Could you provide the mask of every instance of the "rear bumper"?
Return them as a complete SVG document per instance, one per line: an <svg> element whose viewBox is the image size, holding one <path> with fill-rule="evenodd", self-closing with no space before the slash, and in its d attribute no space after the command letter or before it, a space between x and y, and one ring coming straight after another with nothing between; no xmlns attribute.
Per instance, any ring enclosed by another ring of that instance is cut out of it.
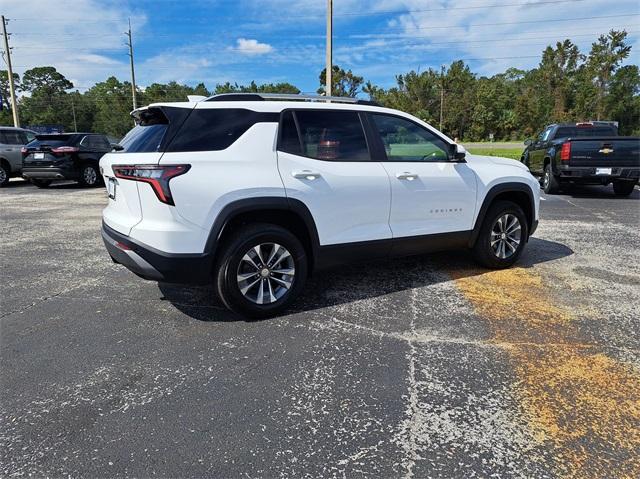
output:
<svg viewBox="0 0 640 479"><path fill-rule="evenodd" d="M124 266L137 275L148 280L172 283L193 284L206 284L212 282L212 257L208 254L172 254L161 252L149 246L133 240L129 237L118 233L103 222L102 227L102 237L107 250L114 261Z"/></svg>
<svg viewBox="0 0 640 479"><path fill-rule="evenodd" d="M73 180L78 179L79 173L77 170L54 167L22 167L22 176L27 179L65 180Z"/></svg>
<svg viewBox="0 0 640 479"><path fill-rule="evenodd" d="M559 180L587 183L608 183L614 180L638 180L640 177L640 167L612 167L608 166L588 167L558 166ZM596 168L611 168L611 174L603 175L596 174Z"/></svg>

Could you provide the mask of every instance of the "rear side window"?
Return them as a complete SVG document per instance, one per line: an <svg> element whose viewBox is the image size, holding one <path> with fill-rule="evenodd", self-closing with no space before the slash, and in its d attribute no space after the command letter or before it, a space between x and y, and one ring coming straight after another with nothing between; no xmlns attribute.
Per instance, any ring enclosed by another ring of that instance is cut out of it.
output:
<svg viewBox="0 0 640 479"><path fill-rule="evenodd" d="M328 161L368 161L370 157L365 136L358 112L322 110L299 110L295 112L302 143L303 155L311 158Z"/></svg>
<svg viewBox="0 0 640 479"><path fill-rule="evenodd" d="M0 143L12 145L21 145L25 143L26 138L22 132L15 130L0 130Z"/></svg>
<svg viewBox="0 0 640 479"><path fill-rule="evenodd" d="M203 108L193 110L168 146L166 152L211 151L219 151L228 148L256 123L265 121L278 122L278 114L263 113L242 109L207 109Z"/></svg>
<svg viewBox="0 0 640 479"><path fill-rule="evenodd" d="M293 114L291 111L285 111L282 116L280 128L280 137L279 150L285 152L297 155L301 155L301 144Z"/></svg>

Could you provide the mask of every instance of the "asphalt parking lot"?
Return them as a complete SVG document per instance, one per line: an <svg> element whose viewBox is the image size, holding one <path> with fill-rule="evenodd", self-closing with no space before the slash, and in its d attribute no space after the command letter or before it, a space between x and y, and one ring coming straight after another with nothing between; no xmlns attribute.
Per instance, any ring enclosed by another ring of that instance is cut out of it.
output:
<svg viewBox="0 0 640 479"><path fill-rule="evenodd" d="M544 199L540 226L517 268L496 273L476 268L466 253L448 253L390 262L356 265L313 277L291 315L250 323L225 312L207 288L189 288L143 281L109 260L98 234L106 193L63 184L43 191L16 179L0 191L1 259L1 477L123 477L492 477L640 477L640 190L627 199L614 198L611 188L588 187Z"/></svg>

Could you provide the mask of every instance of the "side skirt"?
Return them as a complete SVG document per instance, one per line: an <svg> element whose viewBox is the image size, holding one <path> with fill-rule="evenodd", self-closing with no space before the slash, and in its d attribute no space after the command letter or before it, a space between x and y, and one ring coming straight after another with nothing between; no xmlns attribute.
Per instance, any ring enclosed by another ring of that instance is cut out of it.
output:
<svg viewBox="0 0 640 479"><path fill-rule="evenodd" d="M326 270L343 264L397 257L403 257L423 254L440 251L467 249L473 231L456 232L408 237L322 246L319 247L315 270Z"/></svg>

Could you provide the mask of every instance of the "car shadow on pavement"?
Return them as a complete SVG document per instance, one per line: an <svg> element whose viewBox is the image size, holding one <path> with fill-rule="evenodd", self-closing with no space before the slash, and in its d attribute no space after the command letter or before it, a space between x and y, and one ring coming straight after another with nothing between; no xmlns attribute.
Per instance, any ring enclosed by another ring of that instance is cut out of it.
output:
<svg viewBox="0 0 640 479"><path fill-rule="evenodd" d="M454 251L397 259L347 265L329 271L319 272L309 279L302 294L285 315L306 312L378 297L414 288L427 286L451 280L450 272L455 271L457 277L467 277L481 275L489 271L475 265L469 251ZM247 321L247 319L226 310L215 296L212 285L197 287L163 283L157 283L164 299L170 302L175 308L194 319L202 321ZM568 247L560 243L536 238L532 238L516 266L526 268L572 255L573 251Z"/></svg>
<svg viewBox="0 0 640 479"><path fill-rule="evenodd" d="M625 197L615 196L612 186L586 185L571 185L563 190L561 193L575 198L589 198L600 199L623 200L636 200L640 199L640 189L636 188L629 196Z"/></svg>

